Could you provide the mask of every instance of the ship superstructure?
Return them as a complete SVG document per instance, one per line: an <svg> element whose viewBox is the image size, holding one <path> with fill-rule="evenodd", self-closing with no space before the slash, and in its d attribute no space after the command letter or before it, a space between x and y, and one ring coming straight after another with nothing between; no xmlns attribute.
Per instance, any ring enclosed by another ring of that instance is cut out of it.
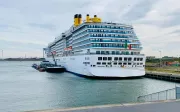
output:
<svg viewBox="0 0 180 112"><path fill-rule="evenodd" d="M46 60L53 62L52 57L52 52L54 53L57 63L65 67L67 71L75 73L83 76L104 77L130 77L141 76L145 75L145 56L140 53L142 49L141 44L134 31L132 25L108 22L102 22L101 18L98 18L95 14L93 18L91 18L87 14L86 19L83 23L81 14L76 14L74 17L74 25L70 27L70 29L62 33L60 36L56 37L54 41L47 46L46 53L47 55Z"/></svg>

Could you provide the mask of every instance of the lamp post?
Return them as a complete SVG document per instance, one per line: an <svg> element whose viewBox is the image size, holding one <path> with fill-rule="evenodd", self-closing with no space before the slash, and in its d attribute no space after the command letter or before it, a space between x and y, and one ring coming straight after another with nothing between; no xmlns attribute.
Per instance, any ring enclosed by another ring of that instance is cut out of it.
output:
<svg viewBox="0 0 180 112"><path fill-rule="evenodd" d="M178 72L180 72L180 56L179 54L179 59L178 68Z"/></svg>
<svg viewBox="0 0 180 112"><path fill-rule="evenodd" d="M160 66L158 67L161 67L161 51L159 49L160 55Z"/></svg>
<svg viewBox="0 0 180 112"><path fill-rule="evenodd" d="M43 51L43 59L44 57L44 49Z"/></svg>
<svg viewBox="0 0 180 112"><path fill-rule="evenodd" d="M2 60L3 58L3 50L1 50Z"/></svg>

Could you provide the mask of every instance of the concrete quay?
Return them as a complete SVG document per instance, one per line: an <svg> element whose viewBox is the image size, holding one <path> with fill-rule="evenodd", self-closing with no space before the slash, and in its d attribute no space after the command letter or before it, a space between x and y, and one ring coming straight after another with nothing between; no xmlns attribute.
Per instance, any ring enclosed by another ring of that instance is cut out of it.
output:
<svg viewBox="0 0 180 112"><path fill-rule="evenodd" d="M120 104L105 105L99 106L91 106L81 107L71 108L59 109L55 109L43 110L27 111L28 112L179 112L180 110L179 108L180 104L180 100L169 100L165 101L152 102L140 103L136 103Z"/></svg>
<svg viewBox="0 0 180 112"><path fill-rule="evenodd" d="M145 77L157 79L171 81L176 82L180 82L180 74L169 73L161 72L150 71L146 71L146 73Z"/></svg>

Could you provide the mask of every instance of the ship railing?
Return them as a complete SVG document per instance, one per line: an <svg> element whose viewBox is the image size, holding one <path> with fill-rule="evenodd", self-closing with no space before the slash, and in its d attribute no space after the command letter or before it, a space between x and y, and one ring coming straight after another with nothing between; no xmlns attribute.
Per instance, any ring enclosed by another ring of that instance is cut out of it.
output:
<svg viewBox="0 0 180 112"><path fill-rule="evenodd" d="M180 87L174 87L176 88L169 89L162 91L146 95L142 96L140 96L137 98L138 102L150 102L154 101L169 100L180 99Z"/></svg>
<svg viewBox="0 0 180 112"><path fill-rule="evenodd" d="M60 56L70 56L84 55L118 55L118 56L122 55L135 56L146 56L143 54L114 54L110 53L108 54L104 54L90 53L83 53L75 54L71 53L73 54L65 54ZM61 55L57 55L59 56Z"/></svg>
<svg viewBox="0 0 180 112"><path fill-rule="evenodd" d="M112 42L125 43L124 41L112 40L91 40L91 42L110 42L111 43ZM135 42L127 41L127 43L134 44L142 44L139 42Z"/></svg>
<svg viewBox="0 0 180 112"><path fill-rule="evenodd" d="M101 54L93 53L89 53L92 55L133 55L142 56L146 56L143 54L115 54L111 53L107 54ZM86 52L86 54L87 54L87 53Z"/></svg>

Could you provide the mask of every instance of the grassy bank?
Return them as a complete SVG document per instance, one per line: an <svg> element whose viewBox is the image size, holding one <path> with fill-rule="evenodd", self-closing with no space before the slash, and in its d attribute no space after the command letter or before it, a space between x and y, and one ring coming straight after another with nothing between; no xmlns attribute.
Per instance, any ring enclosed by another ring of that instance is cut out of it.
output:
<svg viewBox="0 0 180 112"><path fill-rule="evenodd" d="M173 73L180 74L180 67L175 67L167 66L165 67L148 67L144 68L147 70L145 71L151 71L160 72Z"/></svg>

